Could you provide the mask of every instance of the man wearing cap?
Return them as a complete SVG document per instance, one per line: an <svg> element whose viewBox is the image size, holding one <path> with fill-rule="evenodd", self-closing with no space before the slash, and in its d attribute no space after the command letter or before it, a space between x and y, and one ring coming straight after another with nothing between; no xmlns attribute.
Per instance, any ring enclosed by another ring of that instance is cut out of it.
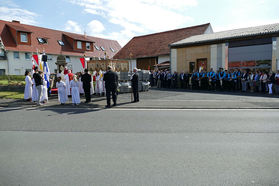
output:
<svg viewBox="0 0 279 186"><path fill-rule="evenodd" d="M103 80L105 81L105 85L106 93L107 103L106 108L110 108L111 106L111 102L110 98L112 94L113 104L114 102L113 106L116 106L117 94L116 96L117 92L118 80L118 76L114 71L113 73L112 68L113 67L109 66L107 68L108 71L104 74L104 76Z"/></svg>
<svg viewBox="0 0 279 186"><path fill-rule="evenodd" d="M132 102L139 102L139 98L138 85L138 75L136 67L133 71L135 73L133 73L131 81L132 85L132 89L134 97L134 101Z"/></svg>

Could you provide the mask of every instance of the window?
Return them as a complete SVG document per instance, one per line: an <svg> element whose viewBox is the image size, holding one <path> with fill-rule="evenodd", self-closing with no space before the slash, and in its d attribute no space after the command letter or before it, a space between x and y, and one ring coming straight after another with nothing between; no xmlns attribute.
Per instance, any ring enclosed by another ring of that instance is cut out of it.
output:
<svg viewBox="0 0 279 186"><path fill-rule="evenodd" d="M82 49L82 42L81 41L77 41L77 47L78 49Z"/></svg>
<svg viewBox="0 0 279 186"><path fill-rule="evenodd" d="M4 50L0 48L0 56L3 57L5 56L5 54Z"/></svg>
<svg viewBox="0 0 279 186"><path fill-rule="evenodd" d="M19 52L14 51L14 59L19 59Z"/></svg>
<svg viewBox="0 0 279 186"><path fill-rule="evenodd" d="M110 51L115 52L115 50L111 47L109 48L112 50Z"/></svg>
<svg viewBox="0 0 279 186"><path fill-rule="evenodd" d="M86 43L86 49L89 50L91 49L91 44L87 42Z"/></svg>
<svg viewBox="0 0 279 186"><path fill-rule="evenodd" d="M105 51L105 48L103 46L99 47L103 50L101 51Z"/></svg>
<svg viewBox="0 0 279 186"><path fill-rule="evenodd" d="M5 75L5 69L0 69L0 76Z"/></svg>
<svg viewBox="0 0 279 186"><path fill-rule="evenodd" d="M25 43L29 42L28 41L27 33L22 33L21 31L20 36L20 41Z"/></svg>
<svg viewBox="0 0 279 186"><path fill-rule="evenodd" d="M43 38L37 38L37 39L40 45L41 44L46 44L47 43L47 39Z"/></svg>
<svg viewBox="0 0 279 186"><path fill-rule="evenodd" d="M62 40L58 40L58 44L61 46L64 46L64 42Z"/></svg>
<svg viewBox="0 0 279 186"><path fill-rule="evenodd" d="M52 55L47 55L47 60L52 60Z"/></svg>
<svg viewBox="0 0 279 186"><path fill-rule="evenodd" d="M30 54L31 53L25 53L25 58L26 60L30 60L31 59Z"/></svg>
<svg viewBox="0 0 279 186"><path fill-rule="evenodd" d="M67 63L71 62L70 57L68 56L66 56L66 61Z"/></svg>
<svg viewBox="0 0 279 186"><path fill-rule="evenodd" d="M94 45L94 46L97 50L101 50L100 49L98 46Z"/></svg>

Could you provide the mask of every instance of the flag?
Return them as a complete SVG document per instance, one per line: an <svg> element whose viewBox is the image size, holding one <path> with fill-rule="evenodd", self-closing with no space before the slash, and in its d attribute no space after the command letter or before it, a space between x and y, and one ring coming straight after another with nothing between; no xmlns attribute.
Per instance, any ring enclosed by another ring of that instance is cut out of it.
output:
<svg viewBox="0 0 279 186"><path fill-rule="evenodd" d="M80 58L80 61L84 70L85 67L85 59L84 58Z"/></svg>
<svg viewBox="0 0 279 186"><path fill-rule="evenodd" d="M42 56L40 53L38 56L39 65L39 69L42 71L44 71L44 70L43 67L44 69L43 65L44 65L42 61Z"/></svg>
<svg viewBox="0 0 279 186"><path fill-rule="evenodd" d="M44 78L47 82L47 87L48 89L50 85L49 80L50 72L49 67L47 63L48 62L43 62L44 64L44 71L43 69L44 74Z"/></svg>
<svg viewBox="0 0 279 186"><path fill-rule="evenodd" d="M38 66L39 64L38 55L32 55L33 58L36 62Z"/></svg>
<svg viewBox="0 0 279 186"><path fill-rule="evenodd" d="M31 74L33 77L35 65L33 54L31 58L32 64L32 69Z"/></svg>

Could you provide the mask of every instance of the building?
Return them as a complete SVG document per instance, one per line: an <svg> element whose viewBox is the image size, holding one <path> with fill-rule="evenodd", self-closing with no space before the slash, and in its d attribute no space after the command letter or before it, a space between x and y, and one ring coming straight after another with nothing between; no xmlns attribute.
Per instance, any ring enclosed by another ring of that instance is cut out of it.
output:
<svg viewBox="0 0 279 186"><path fill-rule="evenodd" d="M99 38L85 35L77 34L56 30L22 24L18 21L13 21L11 22L0 20L0 75L6 74L13 75L23 75L26 70L31 70L32 65L31 58L32 54L35 54L45 52L47 56L50 70L53 74L57 69L57 65L56 65L58 57L60 62L64 60L68 68L73 70L74 73L81 71L83 69L79 58L86 56L86 58L97 59L111 58L122 48L117 41Z"/></svg>
<svg viewBox="0 0 279 186"><path fill-rule="evenodd" d="M263 69L268 70L272 69L274 71L279 69L279 24L270 24L261 26L246 28L232 30L203 35L199 35L186 38L170 45L171 49L171 68L172 72L177 71L192 72L195 70L210 70L212 67L215 71L219 68L230 69L240 68L241 69Z"/></svg>
<svg viewBox="0 0 279 186"><path fill-rule="evenodd" d="M153 69L155 65L165 62L170 62L170 50L169 46L170 44L180 40L194 35L207 34L213 32L210 23L206 24L195 26L179 29L147 35L135 37L128 42L114 57L114 59L122 59L129 60L129 66L130 70L136 67L140 69L144 69L146 70Z"/></svg>

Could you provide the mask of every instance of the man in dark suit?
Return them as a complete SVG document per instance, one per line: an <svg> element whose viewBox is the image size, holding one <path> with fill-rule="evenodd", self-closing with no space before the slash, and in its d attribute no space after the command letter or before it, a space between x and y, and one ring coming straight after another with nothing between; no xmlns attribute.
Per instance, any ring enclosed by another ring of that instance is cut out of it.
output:
<svg viewBox="0 0 279 186"><path fill-rule="evenodd" d="M113 73L112 68L113 67L109 66L107 68L108 71L104 74L104 79L103 79L105 82L106 93L107 103L106 108L110 108L111 106L111 102L110 98L112 94L113 104L114 102L113 106L116 106L117 96L118 77L118 76L114 71Z"/></svg>
<svg viewBox="0 0 279 186"><path fill-rule="evenodd" d="M133 71L134 73L132 76L131 82L132 84L132 89L134 97L134 101L132 102L139 102L139 98L138 85L138 75L136 67Z"/></svg>
<svg viewBox="0 0 279 186"><path fill-rule="evenodd" d="M83 83L83 87L85 95L86 101L85 103L87 103L91 102L90 88L91 88L90 84L92 80L92 78L90 74L88 74L88 69L86 69L84 70L85 74L82 75L81 80Z"/></svg>

